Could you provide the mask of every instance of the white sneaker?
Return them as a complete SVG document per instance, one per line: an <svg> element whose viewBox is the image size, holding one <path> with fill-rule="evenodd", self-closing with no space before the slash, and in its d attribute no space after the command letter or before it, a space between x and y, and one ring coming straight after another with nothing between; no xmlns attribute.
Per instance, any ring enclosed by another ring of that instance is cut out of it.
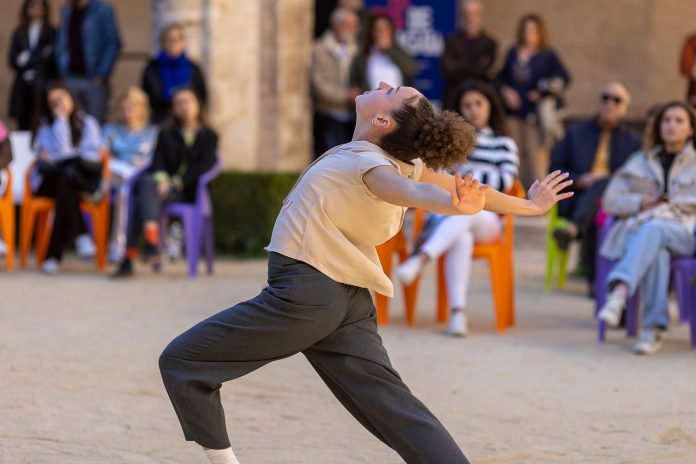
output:
<svg viewBox="0 0 696 464"><path fill-rule="evenodd" d="M607 298L603 306L598 313L598 319L602 321L607 325L611 327L618 327L621 318L621 314L626 304L626 299L614 293L610 293Z"/></svg>
<svg viewBox="0 0 696 464"><path fill-rule="evenodd" d="M2 239L0 239L0 257L5 256L7 251L7 249L6 245Z"/></svg>
<svg viewBox="0 0 696 464"><path fill-rule="evenodd" d="M96 253L96 248L94 243L90 235L86 234L82 234L76 238L75 243L76 250L79 257L86 260L94 257Z"/></svg>
<svg viewBox="0 0 696 464"><path fill-rule="evenodd" d="M466 314L463 310L459 310L454 312L450 316L447 329L447 334L454 336L458 336L462 337L468 334L468 327Z"/></svg>
<svg viewBox="0 0 696 464"><path fill-rule="evenodd" d="M403 285L407 286L413 283L420 274L426 263L424 258L420 255L416 255L409 258L397 267L395 271L395 275Z"/></svg>
<svg viewBox="0 0 696 464"><path fill-rule="evenodd" d="M109 243L108 252L108 258L107 258L110 263L117 263L121 261L124 255L125 250L120 246L118 242L113 241Z"/></svg>
<svg viewBox="0 0 696 464"><path fill-rule="evenodd" d="M662 348L661 331L658 329L648 329L643 331L638 342L634 346L634 350L636 354L649 355L655 354L657 352Z"/></svg>
<svg viewBox="0 0 696 464"><path fill-rule="evenodd" d="M54 258L50 258L45 260L42 266L42 268L43 272L49 275L55 275L58 273L59 265L59 261Z"/></svg>

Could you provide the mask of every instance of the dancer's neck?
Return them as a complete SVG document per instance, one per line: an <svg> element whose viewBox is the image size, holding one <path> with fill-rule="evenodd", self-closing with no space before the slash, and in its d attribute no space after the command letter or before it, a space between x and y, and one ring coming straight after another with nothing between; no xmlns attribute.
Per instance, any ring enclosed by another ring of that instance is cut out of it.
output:
<svg viewBox="0 0 696 464"><path fill-rule="evenodd" d="M352 139L352 141L366 141L374 144L379 146L380 137L376 133L374 127L370 122L360 124L359 121L355 129Z"/></svg>

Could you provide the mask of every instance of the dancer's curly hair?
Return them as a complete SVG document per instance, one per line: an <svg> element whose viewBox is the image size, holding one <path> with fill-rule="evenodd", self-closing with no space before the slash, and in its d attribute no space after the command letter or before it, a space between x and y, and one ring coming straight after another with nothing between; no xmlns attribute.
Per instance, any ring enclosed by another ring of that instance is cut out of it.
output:
<svg viewBox="0 0 696 464"><path fill-rule="evenodd" d="M410 161L417 158L421 159L427 167L437 170L442 169L450 169L463 162L474 147L476 138L474 127L468 123L458 113L447 111L437 114L428 100L421 96L414 96L404 100L400 108L391 113L396 127L381 139L380 146L391 155L402 161Z"/></svg>

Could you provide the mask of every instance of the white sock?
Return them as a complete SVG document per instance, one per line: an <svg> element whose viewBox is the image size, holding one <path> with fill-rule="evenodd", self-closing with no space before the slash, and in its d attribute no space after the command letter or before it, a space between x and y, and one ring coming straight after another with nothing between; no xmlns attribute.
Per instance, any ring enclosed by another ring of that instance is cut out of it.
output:
<svg viewBox="0 0 696 464"><path fill-rule="evenodd" d="M208 449L203 448L211 464L240 464L233 451L231 447L229 448L220 450Z"/></svg>

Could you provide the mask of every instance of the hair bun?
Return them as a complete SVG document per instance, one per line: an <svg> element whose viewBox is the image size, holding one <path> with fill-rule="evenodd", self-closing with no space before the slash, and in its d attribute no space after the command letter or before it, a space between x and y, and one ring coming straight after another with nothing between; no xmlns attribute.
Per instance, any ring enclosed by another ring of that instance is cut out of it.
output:
<svg viewBox="0 0 696 464"><path fill-rule="evenodd" d="M453 168L464 161L475 146L476 136L474 127L465 121L463 117L452 111L446 110L436 116L429 122L423 125L415 141L415 146L423 162L432 169Z"/></svg>

